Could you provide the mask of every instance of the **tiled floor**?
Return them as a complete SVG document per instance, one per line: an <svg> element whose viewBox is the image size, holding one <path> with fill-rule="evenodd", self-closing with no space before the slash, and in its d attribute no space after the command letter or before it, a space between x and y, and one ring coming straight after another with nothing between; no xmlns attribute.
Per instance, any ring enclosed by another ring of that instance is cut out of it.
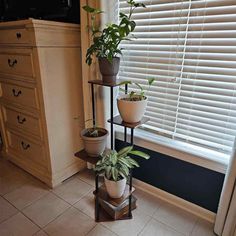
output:
<svg viewBox="0 0 236 236"><path fill-rule="evenodd" d="M132 220L99 223L95 223L94 218L94 200L92 192L94 188L93 176L91 172L86 170L72 177L56 188L52 190L36 179L9 162L0 158L0 236L28 236L32 235L43 236L47 235L64 236L81 236L85 235L92 236L105 236L126 235L131 236L135 235L146 236L207 236L214 235L212 231L213 226L191 214L169 204L162 202L154 197L140 190L136 190L135 194L138 199L138 208L132 212L134 217Z"/></svg>

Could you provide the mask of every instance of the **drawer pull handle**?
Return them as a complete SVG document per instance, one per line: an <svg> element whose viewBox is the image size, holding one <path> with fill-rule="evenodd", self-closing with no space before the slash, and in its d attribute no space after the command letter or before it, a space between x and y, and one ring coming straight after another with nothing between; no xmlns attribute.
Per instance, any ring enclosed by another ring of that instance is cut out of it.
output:
<svg viewBox="0 0 236 236"><path fill-rule="evenodd" d="M14 89L12 89L12 90L14 97L18 97L21 93L22 94L21 90L17 91Z"/></svg>
<svg viewBox="0 0 236 236"><path fill-rule="evenodd" d="M16 34L17 39L20 39L21 38L21 34L22 33L18 32Z"/></svg>
<svg viewBox="0 0 236 236"><path fill-rule="evenodd" d="M23 124L26 120L26 118L21 118L18 114L17 119L17 120L19 124Z"/></svg>
<svg viewBox="0 0 236 236"><path fill-rule="evenodd" d="M15 58L14 60L8 59L8 63L9 67L14 67L15 65L16 63L17 65L17 60Z"/></svg>
<svg viewBox="0 0 236 236"><path fill-rule="evenodd" d="M21 144L23 149L26 150L29 148L30 148L30 144L27 144L22 141Z"/></svg>

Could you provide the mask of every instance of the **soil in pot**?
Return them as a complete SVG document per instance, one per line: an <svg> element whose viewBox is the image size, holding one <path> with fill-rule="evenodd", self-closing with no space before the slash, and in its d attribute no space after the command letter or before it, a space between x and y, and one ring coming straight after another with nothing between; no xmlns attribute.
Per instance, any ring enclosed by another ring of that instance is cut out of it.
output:
<svg viewBox="0 0 236 236"><path fill-rule="evenodd" d="M106 129L100 128L96 128L98 132L98 135L96 136L92 136L91 133L91 128L89 129L85 129L81 131L81 136L84 142L84 146L85 150L89 156L93 157L97 157L105 150L106 144L106 140L108 135L108 131Z"/></svg>
<svg viewBox="0 0 236 236"><path fill-rule="evenodd" d="M106 58L99 58L99 68L102 75L102 79L104 83L114 83L116 81L116 77L119 71L120 62L120 58L118 57L114 57L111 62Z"/></svg>

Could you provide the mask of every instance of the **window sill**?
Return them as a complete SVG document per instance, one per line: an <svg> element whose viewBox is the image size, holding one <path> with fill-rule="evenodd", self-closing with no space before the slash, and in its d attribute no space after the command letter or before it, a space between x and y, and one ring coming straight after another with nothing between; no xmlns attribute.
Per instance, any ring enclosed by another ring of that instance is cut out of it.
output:
<svg viewBox="0 0 236 236"><path fill-rule="evenodd" d="M162 136L154 135L149 132L140 129L136 129L134 133L134 144L138 146L152 150L181 160L213 170L221 173L225 173L226 171L229 160L229 158L227 155L221 154L215 151L207 150L203 148L197 147L191 144L185 143L177 140L173 140ZM120 140L123 140L124 134L122 127L116 127L116 133L115 137Z"/></svg>

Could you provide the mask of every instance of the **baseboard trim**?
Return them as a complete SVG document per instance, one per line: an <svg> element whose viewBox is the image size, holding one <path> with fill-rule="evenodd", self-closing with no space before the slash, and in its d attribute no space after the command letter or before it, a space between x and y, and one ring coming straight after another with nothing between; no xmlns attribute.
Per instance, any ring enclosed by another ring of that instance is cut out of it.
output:
<svg viewBox="0 0 236 236"><path fill-rule="evenodd" d="M209 222L214 223L216 214L195 204L194 204L174 195L162 190L144 182L137 179L133 178L133 186L144 191L164 201L176 206L193 214Z"/></svg>

